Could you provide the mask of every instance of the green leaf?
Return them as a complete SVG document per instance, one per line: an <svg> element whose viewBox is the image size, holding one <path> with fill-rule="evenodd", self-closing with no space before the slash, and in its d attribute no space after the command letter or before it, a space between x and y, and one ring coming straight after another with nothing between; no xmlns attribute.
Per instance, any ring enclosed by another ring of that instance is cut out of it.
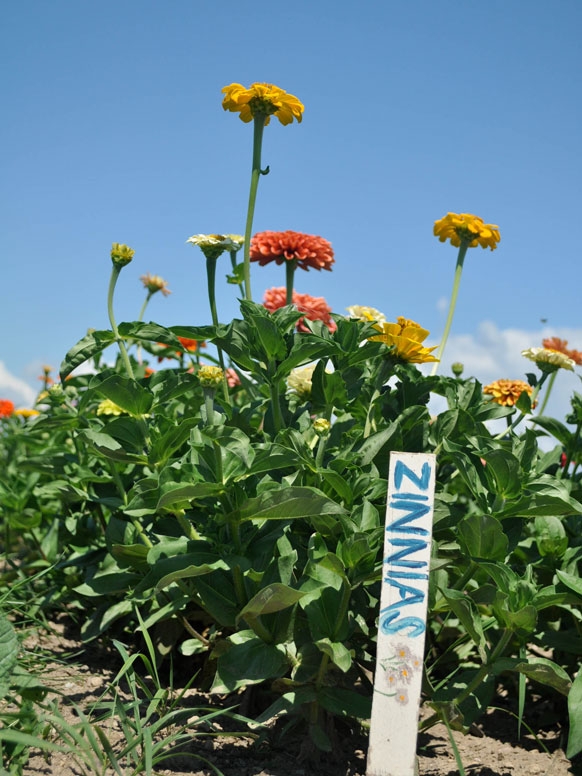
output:
<svg viewBox="0 0 582 776"><path fill-rule="evenodd" d="M218 656L217 665L217 670L211 692L216 693L229 693L241 687L259 683L265 680L283 676L286 672L289 666L284 647L266 643L256 636L252 630L244 630L232 635L229 639L230 644L228 650Z"/></svg>
<svg viewBox="0 0 582 776"><path fill-rule="evenodd" d="M98 378L92 380L89 387L94 389L104 397L110 400L134 417L140 417L147 414L151 408L153 401L153 397L150 391L135 381L117 374L113 374L102 380Z"/></svg>
<svg viewBox="0 0 582 776"><path fill-rule="evenodd" d="M570 689L568 696L569 728L569 734L566 754L568 758L573 758L582 751L582 671L579 671Z"/></svg>
<svg viewBox="0 0 582 776"><path fill-rule="evenodd" d="M103 351L115 341L115 337L112 331L106 330L94 331L89 333L72 348L67 353L60 367L60 377L62 383L66 378L74 369Z"/></svg>
<svg viewBox="0 0 582 776"><path fill-rule="evenodd" d="M92 446L97 452L105 457L115 461L126 462L134 462L147 464L147 459L143 456L138 455L126 452L120 443L112 437L102 432L98 432L91 429L84 429L81 434Z"/></svg>
<svg viewBox="0 0 582 776"><path fill-rule="evenodd" d="M488 560L496 560L503 561L507 555L509 542L499 520L490 515L469 515L458 523L458 533L460 544L472 558Z"/></svg>
<svg viewBox="0 0 582 776"><path fill-rule="evenodd" d="M563 424L557 420L551 417L541 416L531 418L531 421L542 428L547 431L559 441L563 447L569 448L572 442L573 436L572 432Z"/></svg>
<svg viewBox="0 0 582 776"><path fill-rule="evenodd" d="M351 690L345 689L338 687L322 687L318 692L318 700L323 708L338 716L344 716L366 720L370 718L371 714L371 697L361 695Z"/></svg>
<svg viewBox="0 0 582 776"><path fill-rule="evenodd" d="M485 474L493 489L498 495L509 499L517 497L521 491L520 467L519 460L512 454L505 450L500 449L496 449L483 453L482 457L486 461Z"/></svg>
<svg viewBox="0 0 582 776"><path fill-rule="evenodd" d="M7 618L2 614L0 614L0 699L4 698L7 694L9 690L11 677L17 663L18 647L18 641L16 633L13 627Z"/></svg>
<svg viewBox="0 0 582 776"><path fill-rule="evenodd" d="M277 612L292 606L307 594L306 593L292 588L280 583L272 583L261 590L246 604L237 617L237 624L243 619L249 620L260 616L266 614Z"/></svg>
<svg viewBox="0 0 582 776"><path fill-rule="evenodd" d="M243 521L259 519L274 519L285 520L322 515L345 514L346 510L338 504L327 497L319 490L309 487L286 487L277 491L270 490L255 498L248 499L243 505L240 511L240 519Z"/></svg>
<svg viewBox="0 0 582 776"><path fill-rule="evenodd" d="M562 522L558 517L552 516L537 516L534 521L534 534L539 553L542 557L549 556L557 558L561 557L568 547L568 538Z"/></svg>
<svg viewBox="0 0 582 776"><path fill-rule="evenodd" d="M495 662L494 667L495 674L509 670L518 672L537 682L551 687L563 695L568 696L572 684L569 676L563 668L551 660L539 657L534 657L525 662L517 658L501 658Z"/></svg>
<svg viewBox="0 0 582 776"><path fill-rule="evenodd" d="M333 642L328 638L323 638L314 642L320 651L327 655L338 668L345 673L349 670L352 664L352 657L351 653L343 643L339 642Z"/></svg>
<svg viewBox="0 0 582 776"><path fill-rule="evenodd" d="M582 580L579 576L560 570L556 570L556 575L561 583L573 591L582 599Z"/></svg>
<svg viewBox="0 0 582 776"><path fill-rule="evenodd" d="M441 590L443 596L477 647L482 661L486 663L486 642L480 617L471 604L471 602L463 592L451 589Z"/></svg>

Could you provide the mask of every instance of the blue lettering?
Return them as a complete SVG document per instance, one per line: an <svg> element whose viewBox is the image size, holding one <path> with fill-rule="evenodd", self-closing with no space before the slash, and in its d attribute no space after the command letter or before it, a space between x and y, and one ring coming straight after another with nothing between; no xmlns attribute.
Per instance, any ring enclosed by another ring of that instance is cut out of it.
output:
<svg viewBox="0 0 582 776"><path fill-rule="evenodd" d="M395 465L394 480L397 489L400 489L403 477L407 477L413 484L421 490L427 490L429 485L431 470L430 466L426 461L423 465L420 477L400 460L398 460Z"/></svg>
<svg viewBox="0 0 582 776"><path fill-rule="evenodd" d="M421 535L428 535L429 531L423 528L405 525L413 520L417 520L431 511L430 505L426 504L418 504L413 501L403 500L404 501L393 500L390 504L390 508L401 510L407 510L408 514L402 516L387 526L386 529L394 531L399 530L404 533L413 533Z"/></svg>
<svg viewBox="0 0 582 776"><path fill-rule="evenodd" d="M422 560L416 560L404 559L407 554L424 550L427 546L427 542L420 539L408 538L390 538L389 541L393 546L400 546L404 549L393 553L386 558L384 562L392 564L396 566L412 568L417 568L426 567L426 562Z"/></svg>
<svg viewBox="0 0 582 776"><path fill-rule="evenodd" d="M388 583L391 587L396 588L399 592L402 600L391 604L383 609L382 612L388 611L392 609L414 604L422 604L425 597L424 591L411 587L402 583L390 576L388 576L383 580ZM406 594L410 594L407 598Z"/></svg>
<svg viewBox="0 0 582 776"><path fill-rule="evenodd" d="M410 630L406 635L410 637L417 637L422 635L425 631L426 626L424 621L417 617L406 617L398 619L400 612L395 611L380 617L380 621L379 625L382 632L387 635L398 633L405 629L410 628Z"/></svg>

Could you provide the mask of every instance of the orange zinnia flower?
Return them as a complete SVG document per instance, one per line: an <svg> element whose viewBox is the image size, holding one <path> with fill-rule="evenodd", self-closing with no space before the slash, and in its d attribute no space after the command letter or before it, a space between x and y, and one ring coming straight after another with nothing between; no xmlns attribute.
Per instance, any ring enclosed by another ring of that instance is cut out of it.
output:
<svg viewBox="0 0 582 776"><path fill-rule="evenodd" d="M183 349L166 356L160 354L158 357L158 362L162 362L165 358L180 357L183 352L194 353L200 348L206 347L206 343L183 337L177 337ZM165 348L171 349L172 346L164 345ZM161 345L163 343L157 343Z"/></svg>
<svg viewBox="0 0 582 776"><path fill-rule="evenodd" d="M297 265L306 271L310 268L318 270L325 269L331 271L331 266L335 261L332 246L330 242L321 237L288 230L283 232L266 231L255 234L251 239L250 250L250 261L258 261L261 267L273 261L279 265L287 261L295 261Z"/></svg>
<svg viewBox="0 0 582 776"><path fill-rule="evenodd" d="M582 352L577 350L568 348L568 341L555 337L543 339L542 344L545 349L547 349L562 353L574 361L577 365L582 366Z"/></svg>
<svg viewBox="0 0 582 776"><path fill-rule="evenodd" d="M503 406L514 406L523 392L525 391L528 395L532 394L533 388L529 384L522 380L517 380L501 379L483 387L483 393L491 395L493 401Z"/></svg>
<svg viewBox="0 0 582 776"><path fill-rule="evenodd" d="M5 399L0 399L0 418L7 418L14 414L15 406L13 402L9 400Z"/></svg>
<svg viewBox="0 0 582 776"><path fill-rule="evenodd" d="M293 303L299 312L304 314L299 320L297 324L297 330L301 332L309 332L308 327L304 323L304 318L311 320L320 320L326 325L330 332L334 332L338 327L331 317L331 309L323 297L314 297L308 294L303 294L293 291ZM263 304L266 309L272 313L276 310L286 305L286 291L285 287L270 288L265 292Z"/></svg>

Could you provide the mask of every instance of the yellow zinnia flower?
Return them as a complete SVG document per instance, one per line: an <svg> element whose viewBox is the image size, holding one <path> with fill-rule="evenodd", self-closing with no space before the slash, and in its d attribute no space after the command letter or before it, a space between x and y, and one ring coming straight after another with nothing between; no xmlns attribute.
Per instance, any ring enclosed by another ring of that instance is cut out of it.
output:
<svg viewBox="0 0 582 776"><path fill-rule="evenodd" d="M531 397L533 389L529 384L522 380L518 380L500 379L483 387L483 393L491 395L493 401L503 406L514 406L524 391Z"/></svg>
<svg viewBox="0 0 582 776"><path fill-rule="evenodd" d="M95 413L99 416L119 416L123 414L127 414L124 410L111 400L109 399L105 399L100 402Z"/></svg>
<svg viewBox="0 0 582 776"><path fill-rule="evenodd" d="M198 372L198 377L203 388L217 388L221 383L223 379L224 373L220 367L211 365L203 365Z"/></svg>
<svg viewBox="0 0 582 776"><path fill-rule="evenodd" d="M499 227L491 224L486 224L480 217L467 213L457 214L448 212L446 216L434 222L434 234L442 243L449 239L452 245L458 247L464 242L470 247L475 247L479 245L483 248L495 249L500 239Z"/></svg>
<svg viewBox="0 0 582 776"><path fill-rule="evenodd" d="M432 353L437 347L426 348L422 344L430 333L411 320L399 317L396 323L382 322L374 326L381 334L368 338L372 341L379 341L393 348L393 354L404 361L411 363L423 363L439 361Z"/></svg>
<svg viewBox="0 0 582 776"><path fill-rule="evenodd" d="M26 418L34 417L40 415L40 413L38 410L27 408L20 408L15 410L14 411L14 415Z"/></svg>
<svg viewBox="0 0 582 776"><path fill-rule="evenodd" d="M274 113L283 125L291 124L294 118L301 123L304 106L297 98L274 85L266 83L253 83L248 89L237 83L233 83L221 89L225 96L222 104L224 109L234 112L239 112L242 121L248 123L256 116L265 116L264 126L269 125L270 117Z"/></svg>
<svg viewBox="0 0 582 776"><path fill-rule="evenodd" d="M124 244L116 243L112 243L111 258L113 263L117 266L123 267L131 262L135 253L135 250Z"/></svg>

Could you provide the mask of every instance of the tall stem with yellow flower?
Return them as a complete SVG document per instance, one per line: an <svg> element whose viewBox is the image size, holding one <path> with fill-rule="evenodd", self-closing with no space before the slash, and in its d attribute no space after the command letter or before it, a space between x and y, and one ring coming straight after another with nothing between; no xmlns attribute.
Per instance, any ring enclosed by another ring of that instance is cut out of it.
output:
<svg viewBox="0 0 582 776"><path fill-rule="evenodd" d="M301 122L304 106L297 98L274 85L266 83L253 83L248 89L237 82L223 88L224 99L222 104L224 109L239 113L242 121L246 123L253 121L253 150L251 179L245 229L244 264L243 270L245 299L252 301L250 274L250 244L257 192L260 175L269 173L269 168L261 170L261 159L263 130L269 123L271 115L276 115L283 125L289 124L295 119Z"/></svg>
<svg viewBox="0 0 582 776"><path fill-rule="evenodd" d="M109 286L107 303L108 309L108 315L111 327L120 351L121 358L124 364L128 377L135 379L132 367L125 344L119 333L114 314L113 306L114 292L119 275L123 267L130 263L135 253L135 251L124 244L113 243L111 251L112 269Z"/></svg>
<svg viewBox="0 0 582 776"><path fill-rule="evenodd" d="M449 213L444 217L434 223L434 234L442 243L449 239L452 245L459 248L449 309L445 328L437 354L437 360L433 365L431 375L437 374L438 364L442 359L445 347L452 325L458 294L465 256L468 248L480 245L483 248L495 249L500 239L499 229L496 225L485 224L480 217L465 213L459 214Z"/></svg>

